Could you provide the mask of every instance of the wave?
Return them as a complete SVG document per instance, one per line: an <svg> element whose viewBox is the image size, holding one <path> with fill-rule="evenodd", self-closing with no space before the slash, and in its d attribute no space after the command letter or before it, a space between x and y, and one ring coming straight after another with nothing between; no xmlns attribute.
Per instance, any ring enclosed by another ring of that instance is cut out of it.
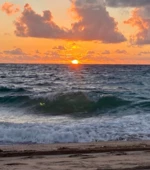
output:
<svg viewBox="0 0 150 170"><path fill-rule="evenodd" d="M70 123L71 122L63 123L26 123L14 123L0 122L0 144L24 143L71 143L101 141L106 141L127 140L131 141L136 140L149 140L150 138L149 132L150 122L149 115L143 117L143 115L133 115L131 116L123 117L115 119L110 119L106 120L101 118L91 119L87 119L83 121L78 121L78 123L74 122Z"/></svg>
<svg viewBox="0 0 150 170"><path fill-rule="evenodd" d="M150 108L150 101L145 101L147 100L140 102L139 102L134 105L136 107L146 108Z"/></svg>
<svg viewBox="0 0 150 170"><path fill-rule="evenodd" d="M51 98L47 98L39 97L37 98L23 95L17 96L10 95L8 96L0 97L0 102L1 104L5 104L17 107L18 105L19 107L32 108L37 113L56 114L63 114L82 113L91 113L95 112L99 110L104 110L113 109L130 104L130 101L125 100L117 97L115 96L102 96L95 100L87 94L82 92L74 92L76 93L57 94L55 97Z"/></svg>
<svg viewBox="0 0 150 170"><path fill-rule="evenodd" d="M0 93L5 92L23 92L27 91L23 88L12 88L3 86L1 87L0 88Z"/></svg>

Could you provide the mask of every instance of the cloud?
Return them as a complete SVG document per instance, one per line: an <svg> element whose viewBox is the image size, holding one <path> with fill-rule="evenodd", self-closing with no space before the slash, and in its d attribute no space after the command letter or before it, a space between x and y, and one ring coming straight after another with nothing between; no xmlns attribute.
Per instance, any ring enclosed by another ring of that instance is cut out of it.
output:
<svg viewBox="0 0 150 170"><path fill-rule="evenodd" d="M72 22L72 26L71 33L72 33L71 37L75 40L99 40L104 43L117 43L125 41L125 37L118 31L117 24L114 19L115 18L110 17L109 13L106 11L106 7L104 5L103 1L93 0L95 1L87 0L72 0L72 6L70 10L74 15L77 21L73 23Z"/></svg>
<svg viewBox="0 0 150 170"><path fill-rule="evenodd" d="M127 51L125 50L121 50L117 49L115 52L118 54L127 54Z"/></svg>
<svg viewBox="0 0 150 170"><path fill-rule="evenodd" d="M62 56L62 54L61 56L58 52L54 51L48 51L44 53L45 55L45 56L41 58L46 61L55 63L59 63ZM63 58L63 61L65 61L65 58Z"/></svg>
<svg viewBox="0 0 150 170"><path fill-rule="evenodd" d="M149 55L150 53L150 51L143 51L138 54L139 55Z"/></svg>
<svg viewBox="0 0 150 170"><path fill-rule="evenodd" d="M48 51L44 54L39 52L38 50L34 50L30 53L25 53L20 49L21 50L17 50L17 47L16 49L3 51L3 53L0 52L0 62L5 63L11 62L12 63L64 63L62 62L66 61L64 57L66 57L61 55L57 52L52 50L53 51Z"/></svg>
<svg viewBox="0 0 150 170"><path fill-rule="evenodd" d="M33 10L28 3L24 6L24 10L21 15L15 22L15 26L16 28L15 33L17 36L26 37L30 37L47 38L63 38L67 31L63 28L61 28L54 23L52 19L53 19L51 12L47 10L48 11L43 11L43 15L40 15L36 13Z"/></svg>
<svg viewBox="0 0 150 170"><path fill-rule="evenodd" d="M87 55L94 55L95 53L95 51L91 51L93 50L89 51L88 50Z"/></svg>
<svg viewBox="0 0 150 170"><path fill-rule="evenodd" d="M19 6L13 4L8 2L6 2L1 6L1 10L7 14L7 15L11 15L16 13L20 11L20 10Z"/></svg>
<svg viewBox="0 0 150 170"><path fill-rule="evenodd" d="M51 51L47 51L43 54L47 56L51 54Z"/></svg>
<svg viewBox="0 0 150 170"><path fill-rule="evenodd" d="M57 25L53 20L53 18L51 12L47 10L48 11L43 11L43 15L38 14L31 8L29 4L24 5L24 10L21 15L15 22L15 33L17 36L26 37L49 38L57 39L74 40L79 40L83 41L96 40L100 41L104 43L119 43L125 41L126 41L126 39L123 34L119 32L117 26L117 22L115 22L114 18L110 17L109 13L106 10L106 8L103 3L99 3L104 1L102 0L103 1L93 0L95 1L87 0L73 0L71 1L72 5L70 11L76 21L71 24L71 28L69 29L68 29L64 27L62 28Z"/></svg>
<svg viewBox="0 0 150 170"><path fill-rule="evenodd" d="M126 24L128 24L132 26L132 27L136 27L137 28L137 32L133 35L130 36L130 41L132 44L141 45L150 44L150 14L149 9L150 11L150 6L146 7L140 8L137 8L132 11L132 16L127 20L123 22Z"/></svg>
<svg viewBox="0 0 150 170"><path fill-rule="evenodd" d="M66 50L64 46L58 45L60 46L56 46L52 48L55 50Z"/></svg>
<svg viewBox="0 0 150 170"><path fill-rule="evenodd" d="M13 56L9 55L5 56L4 55L0 57L0 61L6 63L11 63L9 62L14 63L39 63L40 60L41 62L41 56L35 55L30 56L32 55L19 55Z"/></svg>
<svg viewBox="0 0 150 170"><path fill-rule="evenodd" d="M49 51L51 50L47 51L43 54L47 56L45 57L50 57L48 56L52 57L57 58L61 55L59 53L55 51Z"/></svg>
<svg viewBox="0 0 150 170"><path fill-rule="evenodd" d="M37 54L40 54L39 50L35 50L36 55Z"/></svg>
<svg viewBox="0 0 150 170"><path fill-rule="evenodd" d="M16 49L8 50L4 51L5 54L16 55L25 55L25 53L21 50L23 49L18 48L14 48Z"/></svg>
<svg viewBox="0 0 150 170"><path fill-rule="evenodd" d="M42 58L40 56L36 55L31 55L33 56L27 55L17 55L19 56L15 56L14 59L15 62L20 62L24 63L29 62L37 62Z"/></svg>
<svg viewBox="0 0 150 170"><path fill-rule="evenodd" d="M150 5L150 0L105 0L106 5L110 7L140 7Z"/></svg>
<svg viewBox="0 0 150 170"><path fill-rule="evenodd" d="M110 51L108 50L106 50L101 53L102 54L110 54Z"/></svg>

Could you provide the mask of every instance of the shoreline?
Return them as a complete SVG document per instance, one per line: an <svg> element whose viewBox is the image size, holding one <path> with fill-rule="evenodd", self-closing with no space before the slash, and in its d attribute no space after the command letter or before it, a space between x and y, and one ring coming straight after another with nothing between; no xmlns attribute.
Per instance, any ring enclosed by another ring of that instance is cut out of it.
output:
<svg viewBox="0 0 150 170"><path fill-rule="evenodd" d="M114 142L106 142L84 143L79 143L73 144L75 143L65 144L36 144L28 145L30 144L24 145L4 145L0 146L0 163L1 165L0 170L10 169L20 170L18 169L25 170L25 169L32 170L38 169L41 170L51 170L49 169L56 170L73 170L77 169L82 170L86 169L101 170L101 169L106 170L143 170L150 169L150 141L136 141L130 142L116 141L118 142L112 141Z"/></svg>
<svg viewBox="0 0 150 170"><path fill-rule="evenodd" d="M133 151L143 151L150 150L150 141L110 141L106 142L102 142L82 143L67 143L61 144L63 143L55 144L23 144L5 145L1 145L0 148L0 157L6 156L4 157L22 156L35 155L33 154L40 155L59 155L79 153L94 153L113 152L117 152L128 151L126 152Z"/></svg>

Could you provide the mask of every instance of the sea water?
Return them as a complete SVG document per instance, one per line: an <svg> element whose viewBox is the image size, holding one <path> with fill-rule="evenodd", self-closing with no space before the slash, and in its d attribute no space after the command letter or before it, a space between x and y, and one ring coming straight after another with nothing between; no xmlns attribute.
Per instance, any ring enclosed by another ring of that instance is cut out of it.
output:
<svg viewBox="0 0 150 170"><path fill-rule="evenodd" d="M0 144L51 143L89 142L100 141L131 140L141 140L150 139L150 66L132 65L53 65L1 64L0 67Z"/></svg>

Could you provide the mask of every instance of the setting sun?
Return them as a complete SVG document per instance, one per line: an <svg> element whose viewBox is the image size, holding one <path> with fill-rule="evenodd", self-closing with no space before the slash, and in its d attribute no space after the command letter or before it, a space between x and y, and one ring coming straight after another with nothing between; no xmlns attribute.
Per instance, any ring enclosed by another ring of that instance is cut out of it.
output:
<svg viewBox="0 0 150 170"><path fill-rule="evenodd" d="M77 60L72 60L72 62L71 60L72 64L79 64L79 61Z"/></svg>

